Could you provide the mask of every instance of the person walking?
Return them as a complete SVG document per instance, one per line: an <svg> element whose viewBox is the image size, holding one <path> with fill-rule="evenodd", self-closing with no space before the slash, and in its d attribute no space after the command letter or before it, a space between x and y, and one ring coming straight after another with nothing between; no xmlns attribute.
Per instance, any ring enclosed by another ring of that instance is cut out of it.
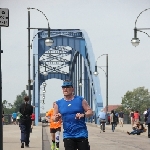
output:
<svg viewBox="0 0 150 150"><path fill-rule="evenodd" d="M17 113L15 111L12 115L13 123L13 124L17 125L16 124Z"/></svg>
<svg viewBox="0 0 150 150"><path fill-rule="evenodd" d="M150 138L150 107L147 111L147 114L146 112L145 117L146 125L148 125L148 138Z"/></svg>
<svg viewBox="0 0 150 150"><path fill-rule="evenodd" d="M116 117L116 123L115 127L117 127L118 122L119 124L119 120L118 117L119 119L118 115L119 116L118 112L114 110L114 113Z"/></svg>
<svg viewBox="0 0 150 150"><path fill-rule="evenodd" d="M4 109L2 112L2 126L4 123Z"/></svg>
<svg viewBox="0 0 150 150"><path fill-rule="evenodd" d="M33 127L35 123L34 124L35 120L35 114L33 112L31 116L32 123L31 128L33 128Z"/></svg>
<svg viewBox="0 0 150 150"><path fill-rule="evenodd" d="M133 109L132 109L129 116L130 116L131 122L132 128L134 124L134 113Z"/></svg>
<svg viewBox="0 0 150 150"><path fill-rule="evenodd" d="M110 118L110 122L112 126L112 132L114 132L117 120L117 116L115 115L114 110L111 110Z"/></svg>
<svg viewBox="0 0 150 150"><path fill-rule="evenodd" d="M124 119L123 121L124 115L125 114L121 111L123 110L121 110L118 115L119 119L120 128L122 126L123 128L123 123Z"/></svg>
<svg viewBox="0 0 150 150"><path fill-rule="evenodd" d="M105 132L105 128L106 118L106 114L102 108L98 115L99 120L100 124L100 131L101 129L104 133Z"/></svg>
<svg viewBox="0 0 150 150"><path fill-rule="evenodd" d="M61 99L57 101L54 107L54 120L57 121L61 118L62 118L64 132L63 130L63 138L65 150L89 150L90 148L88 140L88 132L87 127L85 121L85 117L89 117L93 116L93 112L92 110L85 99L83 97L79 96L73 95L74 90L72 82L68 80L67 80L63 82L62 89L64 97L64 98Z"/></svg>
<svg viewBox="0 0 150 150"><path fill-rule="evenodd" d="M30 131L32 120L31 121L31 116L33 112L33 105L32 107L29 103L28 105L29 99L28 95L27 97L26 95L24 98L24 102L25 103L21 104L19 111L21 114L20 119L20 123L19 127L20 125L21 135L21 148L24 148L24 144L25 142L25 146L28 147L29 147L29 143Z"/></svg>
<svg viewBox="0 0 150 150"><path fill-rule="evenodd" d="M55 150L55 146L56 148L56 150L59 150L59 138L60 140L59 136L60 138L61 126L62 120L61 119L57 121L59 122L54 122L53 119L54 113L54 109L55 101L53 104L53 108L49 110L47 114L46 113L47 116L45 117L49 117L48 120L50 117L50 130L52 142L51 146L51 150ZM56 142L56 147L55 145Z"/></svg>

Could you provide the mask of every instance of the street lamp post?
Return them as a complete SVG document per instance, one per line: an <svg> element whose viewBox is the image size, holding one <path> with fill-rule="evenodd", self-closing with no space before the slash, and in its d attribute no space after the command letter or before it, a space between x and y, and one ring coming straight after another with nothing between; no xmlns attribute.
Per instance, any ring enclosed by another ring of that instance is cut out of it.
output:
<svg viewBox="0 0 150 150"><path fill-rule="evenodd" d="M44 86L43 95L43 104L45 104L44 99L45 101L45 95L46 91L45 88L47 84L45 83L47 82L43 82L43 88Z"/></svg>
<svg viewBox="0 0 150 150"><path fill-rule="evenodd" d="M33 106L35 106L35 78L37 73L39 73L39 69L40 70L38 66L38 69L35 73L35 55L39 55L37 54L33 54ZM43 75L46 76L48 75L48 72L45 72L44 71ZM34 36L35 37L31 40L33 41L36 36L39 32ZM33 110L33 113L35 113L35 107ZM45 82L42 83L44 83L43 86L45 85L46 87L45 83L46 84ZM30 47L31 47L32 50L32 43ZM46 67L46 62L45 65L44 67ZM46 69L44 70L46 71ZM43 31L42 30L42 32L43 32Z"/></svg>
<svg viewBox="0 0 150 150"><path fill-rule="evenodd" d="M79 95L82 96L82 74L85 72L82 72L82 68L80 67L80 79L78 80L79 81L79 84L78 84ZM81 72L82 72L82 73Z"/></svg>
<svg viewBox="0 0 150 150"><path fill-rule="evenodd" d="M1 26L0 29L0 81L1 79L0 84L0 149L3 150L3 127L2 123L3 123L1 118L2 114L2 110L3 109L2 105L3 107L2 102L2 77L1 64L1 53L3 53L3 51L1 49Z"/></svg>
<svg viewBox="0 0 150 150"><path fill-rule="evenodd" d="M106 76L106 124L108 121L108 116L107 118L108 108L108 54L104 54L100 55L97 59L98 60L101 56L106 55L106 66L103 67L106 67L106 73L102 68L102 66L97 66L97 61L96 60L95 66L95 70L93 74L96 76L99 74L97 70L97 67L98 67L104 71Z"/></svg>
<svg viewBox="0 0 150 150"><path fill-rule="evenodd" d="M31 85L30 72L30 11L28 11L28 94L30 102L31 105L31 89L30 91L31 88L30 83Z"/></svg>
<svg viewBox="0 0 150 150"><path fill-rule="evenodd" d="M141 32L146 34L147 35L148 35L149 38L150 36L150 35L147 34L149 33L147 33L141 30L150 30L150 28L137 28L136 25L138 19L142 13L150 9L150 8L146 8L148 9L143 10L138 16L135 22L134 34L134 38L132 38L131 42L134 47L135 45L135 47L139 45L140 41L138 37L137 39L137 32Z"/></svg>
<svg viewBox="0 0 150 150"><path fill-rule="evenodd" d="M82 80L85 80L83 81L88 80L90 79L81 79L80 77L79 83L79 87L82 87L83 83L82 85Z"/></svg>
<svg viewBox="0 0 150 150"><path fill-rule="evenodd" d="M34 9L42 13L45 17L48 22L48 20L46 16L43 12L38 9L34 8L27 8L28 10L28 89L27 87L28 91L28 95L30 100L30 105L31 103L31 86L30 71L30 46L31 48L30 41L30 28L31 30L30 25L30 9ZM53 41L50 37L50 32L49 21L48 23L48 36L45 41L46 46L51 46L53 43Z"/></svg>

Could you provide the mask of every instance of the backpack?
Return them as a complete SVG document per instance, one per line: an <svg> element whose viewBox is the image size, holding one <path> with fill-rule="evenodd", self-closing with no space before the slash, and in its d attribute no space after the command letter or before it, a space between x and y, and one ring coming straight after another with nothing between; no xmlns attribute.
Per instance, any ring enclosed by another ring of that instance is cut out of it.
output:
<svg viewBox="0 0 150 150"><path fill-rule="evenodd" d="M113 116L113 122L117 122L118 118L114 113Z"/></svg>

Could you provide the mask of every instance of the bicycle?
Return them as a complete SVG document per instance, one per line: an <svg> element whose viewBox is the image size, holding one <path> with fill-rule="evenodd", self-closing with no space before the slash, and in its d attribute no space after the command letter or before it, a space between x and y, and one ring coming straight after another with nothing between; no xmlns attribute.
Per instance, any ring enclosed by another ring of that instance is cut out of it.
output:
<svg viewBox="0 0 150 150"><path fill-rule="evenodd" d="M100 134L102 131L105 132L104 128L105 130L105 126L106 120L102 119L104 120L100 120Z"/></svg>

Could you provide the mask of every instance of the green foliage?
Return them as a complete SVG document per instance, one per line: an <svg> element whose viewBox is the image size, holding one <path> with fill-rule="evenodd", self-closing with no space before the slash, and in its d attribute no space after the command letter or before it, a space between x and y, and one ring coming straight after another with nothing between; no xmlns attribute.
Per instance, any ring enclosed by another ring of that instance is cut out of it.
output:
<svg viewBox="0 0 150 150"><path fill-rule="evenodd" d="M9 104L7 100L3 100L2 104L3 102L3 107L5 114L12 114L14 111L13 105L10 103Z"/></svg>
<svg viewBox="0 0 150 150"><path fill-rule="evenodd" d="M129 111L124 108L123 106L120 106L114 111L119 112L122 110L125 114L129 114Z"/></svg>
<svg viewBox="0 0 150 150"><path fill-rule="evenodd" d="M25 89L22 93L21 91L21 95L17 95L16 97L16 101L15 99L14 104L8 103L8 101L7 100L3 100L3 105L4 113L7 114L12 114L14 112L18 112L19 110L20 105L23 103L25 95L26 96L27 96L27 92L26 94Z"/></svg>
<svg viewBox="0 0 150 150"><path fill-rule="evenodd" d="M123 98L122 96L122 110L125 112L129 113L131 109L139 111L139 113L143 114L142 113L147 109L145 108L149 108L150 106L150 95L148 91L148 89L146 89L143 87L139 87L135 89L132 90L134 91L127 91L125 95L124 96ZM120 109L119 107L118 109Z"/></svg>
<svg viewBox="0 0 150 150"><path fill-rule="evenodd" d="M23 102L24 101L24 97L27 96L26 91L25 93L25 89L21 94L22 95L17 95L16 100L14 102L14 111L17 112L18 112L20 106Z"/></svg>

